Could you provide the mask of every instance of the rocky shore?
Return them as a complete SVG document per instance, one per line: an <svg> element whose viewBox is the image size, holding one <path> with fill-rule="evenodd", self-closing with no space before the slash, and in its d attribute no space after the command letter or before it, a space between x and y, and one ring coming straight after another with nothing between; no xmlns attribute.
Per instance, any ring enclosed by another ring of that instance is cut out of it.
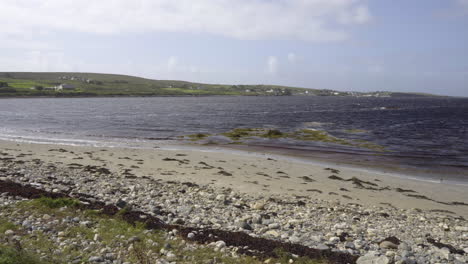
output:
<svg viewBox="0 0 468 264"><path fill-rule="evenodd" d="M461 216L442 210L423 211L418 209L402 209L394 207L364 206L357 203L322 200L314 197L283 194L266 194L242 193L230 188L222 188L182 181L167 181L146 176L138 176L125 169L114 171L102 166L68 166L44 162L38 158L27 162L10 158L1 158L0 163L0 180L26 184L51 193L66 193L73 197L86 197L91 201L100 202L129 210L137 210L158 218L168 224L200 229L212 229L245 233L250 236L300 245L311 248L354 255L360 264L383 263L468 263L468 222ZM88 261L107 263L120 263L114 258L110 258L112 249L101 249L95 252L97 257ZM49 221L43 217L29 222L28 219L21 219L22 225L30 223L30 228L53 228ZM12 204L17 200L3 194L0 200L0 205ZM211 246L221 248L231 246L220 240ZM199 234L192 232L185 235L187 239L193 239ZM71 223L82 224L79 220L67 219ZM467 210L467 206L460 204L460 210ZM166 260L171 262L171 256L166 254ZM335 171L336 176L340 178L340 171ZM62 240L57 239L57 243L66 243ZM11 220L15 220L15 216L10 216Z"/></svg>

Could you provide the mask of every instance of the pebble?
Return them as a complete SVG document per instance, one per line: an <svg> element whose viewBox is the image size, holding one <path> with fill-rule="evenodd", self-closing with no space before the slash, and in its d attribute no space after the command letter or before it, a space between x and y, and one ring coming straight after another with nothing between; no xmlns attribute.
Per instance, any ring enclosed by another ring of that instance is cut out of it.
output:
<svg viewBox="0 0 468 264"><path fill-rule="evenodd" d="M388 257L384 256L370 256L366 255L366 256L359 257L356 263L359 264L386 264L390 263L390 261Z"/></svg>
<svg viewBox="0 0 468 264"><path fill-rule="evenodd" d="M105 260L100 256L93 256L89 258L88 261L91 262L102 262Z"/></svg>
<svg viewBox="0 0 468 264"><path fill-rule="evenodd" d="M399 246L389 241L384 241L380 243L379 246L384 249L397 249L398 247Z"/></svg>
<svg viewBox="0 0 468 264"><path fill-rule="evenodd" d="M439 263L466 263L468 259L468 223L454 215L418 210L408 210L386 207L339 203L312 198L301 198L305 204L297 207L298 198L290 195L243 194L229 189L221 189L207 185L189 186L179 183L167 184L163 181L153 182L144 178L128 179L119 174L99 174L99 177L83 171L58 168L51 173L49 168L40 165L10 164L3 177L9 180L26 182L39 188L54 190L63 190L71 188L63 183L73 183L74 192L86 194L108 203L124 207L131 204L134 209L156 215L167 223L178 221L195 228L214 228L247 232L251 235L300 244L323 250L329 249L350 252L359 256L358 263ZM45 213L41 219L19 219L17 224L28 230L38 230L54 234L54 239L61 238L58 242L68 246L70 238L61 232L53 231L55 218ZM452 246L466 254L453 254L447 249L439 249L427 241L428 237ZM83 251L104 248L98 237L79 246ZM97 223L76 217L67 220L72 224L95 228ZM389 241L377 242L393 235L403 242L397 245ZM139 237L124 238L115 238L125 242L139 241ZM107 254L113 254L118 260L118 253L109 250L99 258L108 259ZM214 245L218 249L227 248L224 241L217 241ZM24 176L18 177L8 171L21 171ZM6 230L4 235L13 236L13 230ZM188 233L187 238L191 239L195 238L196 233ZM7 203L9 198L0 198L0 204ZM163 247L167 256L170 247ZM171 239L178 238L173 231ZM47 225L36 222L46 220ZM48 180L49 175L55 180Z"/></svg>

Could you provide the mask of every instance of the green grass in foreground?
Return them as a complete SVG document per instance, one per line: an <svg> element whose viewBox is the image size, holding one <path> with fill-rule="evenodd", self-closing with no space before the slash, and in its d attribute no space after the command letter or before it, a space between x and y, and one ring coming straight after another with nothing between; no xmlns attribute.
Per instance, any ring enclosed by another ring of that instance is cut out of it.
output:
<svg viewBox="0 0 468 264"><path fill-rule="evenodd" d="M0 264L46 264L46 262L41 261L38 257L30 254L22 250L16 249L12 247L0 245Z"/></svg>
<svg viewBox="0 0 468 264"><path fill-rule="evenodd" d="M46 197L40 197L42 198L35 199L34 202L52 209L56 208L67 207L76 207L80 204L78 200L67 198L62 198L54 199Z"/></svg>
<svg viewBox="0 0 468 264"><path fill-rule="evenodd" d="M113 217L105 216L94 210L81 210L78 201L71 199L60 199L41 198L33 200L21 202L14 205L0 207L0 240L0 264L44 264L67 263L77 258L86 263L90 256L101 255L97 252L87 251L76 245L84 241L93 241L97 234L102 248L106 247L111 248L113 252L121 251L121 258L125 261L138 264L155 263L157 259L161 258L160 252L162 248L169 248L177 257L177 263L205 263L216 258L218 263L233 264L237 263L254 264L259 264L265 261L247 256L233 256L229 253L222 253L211 248L189 243L189 244L179 238L173 239L168 239L166 230L147 230L142 222L132 225L122 220L119 215ZM53 218L44 222L54 221L54 230L63 234L62 241L66 240L70 242L65 246L59 246L46 231L39 230L28 232L9 222L7 218L13 218L18 219L26 216L41 220L45 214ZM294 259L294 263L305 264L319 264L324 262L307 258L295 258L286 252L277 250L278 258L272 259L270 263L289 263L289 259ZM1 241L7 241L3 231L8 229L15 230L15 233L21 236L18 244L9 244ZM81 221L88 221L93 224L89 226L78 224L63 223L65 218L79 217ZM133 242L128 242L130 238L138 238Z"/></svg>

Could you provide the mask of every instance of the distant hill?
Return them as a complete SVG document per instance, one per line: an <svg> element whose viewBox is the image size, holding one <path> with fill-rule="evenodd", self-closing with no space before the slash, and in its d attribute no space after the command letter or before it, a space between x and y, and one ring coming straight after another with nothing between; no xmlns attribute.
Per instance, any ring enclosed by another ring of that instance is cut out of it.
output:
<svg viewBox="0 0 468 264"><path fill-rule="evenodd" d="M91 73L61 72L0 72L0 97L44 96L59 97L87 96L91 97L96 96L199 96L220 95L253 96L260 95L283 96L293 95L312 96L358 96L375 97L430 96L425 94L381 92L364 93L354 92L344 92L329 90L310 89L295 87L272 85L239 85L209 84L172 80L155 80L126 75Z"/></svg>

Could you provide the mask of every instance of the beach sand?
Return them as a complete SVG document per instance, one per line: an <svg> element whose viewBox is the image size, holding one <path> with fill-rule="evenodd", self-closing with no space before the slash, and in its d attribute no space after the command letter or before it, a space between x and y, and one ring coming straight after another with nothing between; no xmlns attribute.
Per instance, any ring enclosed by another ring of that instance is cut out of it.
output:
<svg viewBox="0 0 468 264"><path fill-rule="evenodd" d="M233 151L214 151L185 148L174 150L156 148L152 149L143 149L96 147L25 143L20 143L9 141L0 141L0 158L13 158L17 160L30 161L36 159L62 167L71 167L93 165L107 168L111 171L137 177L147 176L168 181L193 182L199 184L207 184L217 187L226 187L249 194L286 194L294 196L305 196L325 200L359 204L367 206L392 207L407 209L415 208L462 216L468 219L468 186L401 178L386 173L358 168L347 167L340 164L310 163L283 156L260 153Z"/></svg>

